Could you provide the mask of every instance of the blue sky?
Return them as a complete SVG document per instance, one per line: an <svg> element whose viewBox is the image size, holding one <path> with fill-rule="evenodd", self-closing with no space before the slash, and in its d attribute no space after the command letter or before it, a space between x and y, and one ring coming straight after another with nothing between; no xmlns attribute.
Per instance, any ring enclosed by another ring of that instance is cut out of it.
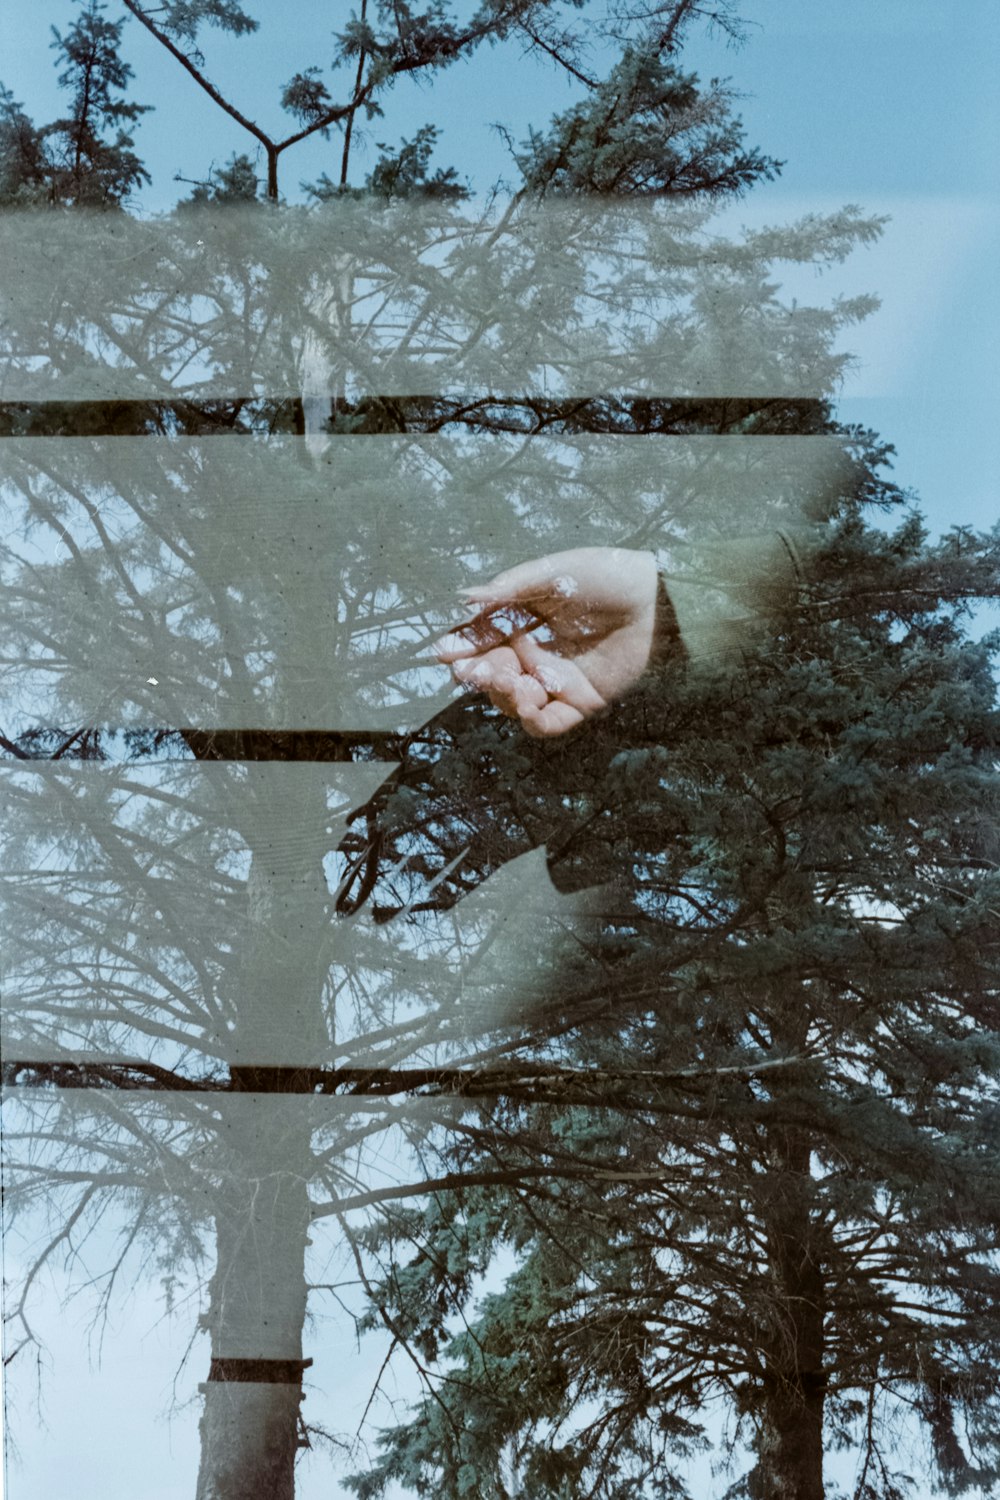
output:
<svg viewBox="0 0 1000 1500"><path fill-rule="evenodd" d="M996 519L1000 449L993 399L998 387L996 265L1000 257L997 140L1000 136L1000 6L993 0L967 0L952 6L931 0L842 0L831 6L807 0L745 0L747 41L737 48L717 29L693 31L683 61L704 77L729 76L738 91L749 142L786 162L779 182L753 191L731 215L734 220L775 223L804 211L855 202L892 220L879 247L861 253L818 292L873 290L883 299L882 311L850 339L859 366L844 390L843 415L875 427L898 446L896 478L915 491L935 531L960 521L987 527ZM406 79L395 88L385 119L368 126L358 172L374 159L376 145L432 121L442 128L438 159L482 190L510 171L507 149L494 124L503 120L517 141L573 98L564 75L511 42L479 53L429 82ZM154 178L141 203L146 212L168 208L182 191L173 175L196 178L254 143L218 109L135 22L126 27L125 51L135 70L135 97L154 106L138 131L138 145ZM243 110L277 135L290 127L278 106L279 89L297 69L329 60L331 34L351 11L347 0L332 14L327 0L296 0L258 9L264 20L257 36L236 40L208 30L203 41L207 71ZM8 3L0 20L1 74L36 120L51 119L60 107L49 28L67 25L75 0L43 0L39 5ZM300 182L337 169L339 142L314 139L282 158L282 190L293 198Z"/></svg>
<svg viewBox="0 0 1000 1500"><path fill-rule="evenodd" d="M990 0L968 0L951 7L932 0L840 0L832 7L807 0L742 0L747 23L745 45L733 46L719 29L692 31L682 61L703 76L729 76L743 96L742 112L750 139L786 163L782 181L788 192L969 195L995 199L999 170L995 143L1000 114L1000 89L995 62L1000 33L1000 9ZM520 43L488 48L436 76L432 84L415 78L398 82L384 127L376 122L371 135L393 139L402 130L430 120L442 126L442 156L483 188L505 169L506 151L492 127L503 120L518 138L572 98L565 76L544 60L526 60ZM135 71L134 96L156 108L140 128L139 144L155 180L144 201L152 208L168 206L177 191L169 181L177 169L192 177L252 142L210 102L133 20L126 28L124 50ZM202 41L208 75L249 115L277 134L289 121L277 105L280 86L299 68L327 62L333 32L351 12L349 0L332 10L326 0L293 0L269 7L249 1L249 11L262 17L255 36L236 40L206 29ZM49 28L64 29L78 7L74 0L43 0L35 5L8 5L0 18L4 79L36 118L49 118L60 107ZM337 158L337 142L297 148L283 169L287 192ZM121 13L116 0L109 0L108 16Z"/></svg>

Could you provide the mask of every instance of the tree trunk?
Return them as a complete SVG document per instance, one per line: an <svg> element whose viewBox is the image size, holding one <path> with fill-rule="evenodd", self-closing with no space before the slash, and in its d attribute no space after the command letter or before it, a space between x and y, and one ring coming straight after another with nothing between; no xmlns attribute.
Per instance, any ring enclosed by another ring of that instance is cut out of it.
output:
<svg viewBox="0 0 1000 1500"><path fill-rule="evenodd" d="M761 1500L823 1500L823 1423L826 1379L824 1369L824 1280L820 1258L819 1227L813 1214L809 1140L805 1132L792 1129L775 1131L772 1154L775 1165L765 1208L773 1301L764 1355L765 1372L761 1422L757 1441L758 1463L751 1480L752 1493Z"/></svg>
<svg viewBox="0 0 1000 1500"><path fill-rule="evenodd" d="M288 1170L293 1147L292 1132L276 1128L274 1104L280 1114L299 1101L255 1096L233 1101L258 1109L260 1129L238 1112L233 1122L248 1176L224 1190L216 1214L217 1265L210 1289L211 1370L205 1385L197 1500L293 1500L302 1393L302 1333L306 1309L305 1251L308 1240L309 1211L304 1176ZM307 1153L310 1139L300 1129L298 1145ZM272 1130L283 1160L275 1156Z"/></svg>
<svg viewBox="0 0 1000 1500"><path fill-rule="evenodd" d="M231 999L234 1022L222 1040L229 1057L232 1092L223 1097L211 1161L217 1257L205 1322L211 1335L211 1367L204 1393L197 1500L294 1500L294 1462L300 1442L304 1328L308 1295L305 1260L311 1219L308 1188L313 1172L311 1096L286 1092L287 1070L325 1061L331 1039L323 1004L323 980L329 953L328 895L322 865L327 821L324 772L308 764L250 763L226 786L234 801L226 819L242 833L253 852L243 919L232 935Z"/></svg>

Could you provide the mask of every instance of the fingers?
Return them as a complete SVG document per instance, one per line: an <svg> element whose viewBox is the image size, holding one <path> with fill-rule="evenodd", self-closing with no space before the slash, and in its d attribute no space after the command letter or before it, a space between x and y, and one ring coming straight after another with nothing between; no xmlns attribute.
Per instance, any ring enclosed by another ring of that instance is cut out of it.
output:
<svg viewBox="0 0 1000 1500"><path fill-rule="evenodd" d="M506 642L508 637L485 615L466 623L436 641L433 648L438 660L446 664L479 655Z"/></svg>
<svg viewBox="0 0 1000 1500"><path fill-rule="evenodd" d="M519 719L528 733L541 737L565 733L607 706L640 676L648 660L654 633L656 601L656 561L652 553L627 549L585 547L555 553L506 569L487 582L461 591L475 616L435 643L437 659L450 666L455 680L488 695L492 703L509 717ZM538 629L546 636L544 644L532 633Z"/></svg>
<svg viewBox="0 0 1000 1500"><path fill-rule="evenodd" d="M519 719L528 734L538 738L558 736L569 731L606 706L605 700L578 664L542 647L529 635L519 634L511 638L510 645L490 652L474 661L456 663L452 672L461 680L487 693L492 703L511 718Z"/></svg>
<svg viewBox="0 0 1000 1500"><path fill-rule="evenodd" d="M579 632L553 631L553 643L544 646L532 632L546 618L546 601L570 605L577 587L571 574L557 566L575 559L579 554L557 554L506 570L484 586L463 591L466 598L480 613L435 643L437 659L450 666L455 680L473 691L486 693L493 704L509 717L520 720L528 734L539 737L559 736L607 706L586 666L594 652L579 652ZM576 646L578 655L562 654Z"/></svg>
<svg viewBox="0 0 1000 1500"><path fill-rule="evenodd" d="M511 717L520 717L524 709L541 708L548 700L548 693L532 674L526 673L517 655L510 646L506 645L476 656L455 659L452 664L452 674L455 679L472 690L486 692L493 704Z"/></svg>
<svg viewBox="0 0 1000 1500"><path fill-rule="evenodd" d="M452 674L455 680L479 691L503 690L511 678L521 675L523 670L517 657L508 644L494 649L455 659L452 664Z"/></svg>
<svg viewBox="0 0 1000 1500"><path fill-rule="evenodd" d="M482 655L507 644L515 632L536 627L539 622L529 611L510 608L484 610L436 641L433 647L438 660L446 664L466 658Z"/></svg>
<svg viewBox="0 0 1000 1500"><path fill-rule="evenodd" d="M541 648L529 637L513 637L510 644L479 655L452 660L452 674L456 681L473 691L487 694L492 704L510 718L519 720L530 735L541 738L565 733L605 706L605 701L577 665Z"/></svg>
<svg viewBox="0 0 1000 1500"><path fill-rule="evenodd" d="M546 691L533 677L518 671L507 676L504 681L488 690L491 703L509 717L525 720L525 715L534 713L544 708L549 701Z"/></svg>
<svg viewBox="0 0 1000 1500"><path fill-rule="evenodd" d="M573 708L583 718L606 708L606 701L577 660L571 660L543 647L529 635L522 634L512 638L511 647L524 670L540 684L550 699Z"/></svg>
<svg viewBox="0 0 1000 1500"><path fill-rule="evenodd" d="M540 709L549 699L543 686L532 676L526 673L514 649L508 645L489 652L471 671L470 679L487 692L492 703L510 717L520 717L525 709Z"/></svg>
<svg viewBox="0 0 1000 1500"><path fill-rule="evenodd" d="M543 708L526 707L520 714L521 723L528 734L535 738L551 737L561 735L576 727L585 720L586 715L568 703L557 700L549 700Z"/></svg>

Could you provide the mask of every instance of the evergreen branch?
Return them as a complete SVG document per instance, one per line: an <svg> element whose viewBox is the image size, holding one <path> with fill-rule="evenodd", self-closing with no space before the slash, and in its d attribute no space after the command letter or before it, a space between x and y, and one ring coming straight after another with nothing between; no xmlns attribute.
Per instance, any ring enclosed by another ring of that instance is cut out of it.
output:
<svg viewBox="0 0 1000 1500"><path fill-rule="evenodd" d="M545 52L559 65L584 85L591 89L597 89L599 85L598 81L588 76L578 69L561 54L558 49L549 43L532 28L525 20L521 20L519 24L522 30L528 35L532 42Z"/></svg>
<svg viewBox="0 0 1000 1500"><path fill-rule="evenodd" d="M218 106L259 141L270 154L275 150L274 143L264 131L224 97L187 54L173 42L171 38L154 23L136 0L122 0L127 9L180 64Z"/></svg>
<svg viewBox="0 0 1000 1500"><path fill-rule="evenodd" d="M30 754L0 732L0 748L20 760L29 760L33 758Z"/></svg>
<svg viewBox="0 0 1000 1500"><path fill-rule="evenodd" d="M498 18L494 17L475 26L468 26L464 32L438 38L421 52L402 56L388 62L387 77L395 77L454 58L495 32ZM376 81L371 79L347 104L333 106L303 128L273 145L274 154L281 154L287 149L314 134L353 115L375 93Z"/></svg>
<svg viewBox="0 0 1000 1500"><path fill-rule="evenodd" d="M698 12L698 7L695 0L679 0L675 7L674 12L666 26L660 33L654 44L654 50L658 53L665 51L669 52L673 51L678 32L682 24L690 15Z"/></svg>
<svg viewBox="0 0 1000 1500"><path fill-rule="evenodd" d="M352 143L354 122L357 107L355 103L348 114L344 130L340 183L341 188L346 188L347 184L350 152ZM365 51L362 47L359 52L354 91L355 100L359 100L363 81L363 74L366 57ZM360 21L363 27L366 21L368 0L362 0Z"/></svg>
<svg viewBox="0 0 1000 1500"><path fill-rule="evenodd" d="M604 1168L593 1166L571 1168L562 1163L549 1165L514 1167L493 1171L464 1173L458 1172L417 1184L393 1185L313 1205L310 1217L315 1220L361 1208L437 1192L456 1191L471 1187L497 1185L515 1187L527 1179L576 1179L617 1183L659 1182L663 1175L663 1167L641 1172L624 1171L617 1164Z"/></svg>

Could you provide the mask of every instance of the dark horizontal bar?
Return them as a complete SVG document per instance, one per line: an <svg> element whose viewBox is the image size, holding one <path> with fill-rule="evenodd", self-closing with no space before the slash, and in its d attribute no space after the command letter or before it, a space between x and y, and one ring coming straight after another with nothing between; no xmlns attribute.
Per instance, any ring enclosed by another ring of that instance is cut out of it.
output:
<svg viewBox="0 0 1000 1500"><path fill-rule="evenodd" d="M566 1086L606 1088L610 1084L625 1084L642 1089L691 1086L692 1076L639 1069L566 1069L557 1064L530 1061L481 1068L459 1067L402 1068L346 1067L333 1069L268 1066L232 1066L225 1075L194 1079L150 1063L83 1063L39 1060L4 1061L0 1081L6 1087L141 1091L222 1095L257 1094L357 1097L387 1097L429 1088L462 1098L528 1086Z"/></svg>
<svg viewBox="0 0 1000 1500"><path fill-rule="evenodd" d="M214 1094L240 1094L325 1095L342 1094L387 1096L422 1088L438 1087L462 1093L473 1085L523 1079L527 1074L558 1074L550 1065L497 1068L473 1071L467 1068L377 1068L347 1067L332 1069L260 1065L231 1067L225 1075L191 1078L154 1064L136 1063L81 1063L58 1060L15 1060L2 1063L0 1082L7 1087L54 1087L62 1089L133 1090Z"/></svg>
<svg viewBox="0 0 1000 1500"><path fill-rule="evenodd" d="M312 762L396 761L404 754L408 745L419 731L355 730L207 729L184 728L173 732L182 738L197 759L252 761L297 760Z"/></svg>
<svg viewBox="0 0 1000 1500"><path fill-rule="evenodd" d="M194 1079L151 1063L77 1062L39 1059L3 1061L0 1080L6 1087L30 1087L49 1086L65 1089L154 1090L168 1092L195 1092L212 1094L257 1093L312 1095L342 1093L392 1093L471 1076L462 1070L446 1069L299 1068L284 1066L233 1066L225 1074Z"/></svg>
<svg viewBox="0 0 1000 1500"><path fill-rule="evenodd" d="M0 732L0 751L20 761L84 760L102 762L145 760L170 757L171 749L195 759L224 761L393 762L399 760L422 730L404 732L387 730L311 730L188 728L169 729L157 726L128 731L128 755L110 756L101 742L102 732L115 737L123 733L113 725L69 730L55 728L31 731L11 738Z"/></svg>
<svg viewBox="0 0 1000 1500"><path fill-rule="evenodd" d="M331 414L338 417L338 436L352 435L342 419L356 418L356 435L438 431L451 425L554 435L587 432L638 436L659 432L712 432L720 435L803 434L829 409L826 402L812 397L718 395L702 397L635 396L613 392L562 398L528 395L499 398L485 392L463 396L369 396L353 402L331 399ZM267 416L269 430L301 435L305 430L301 398L256 396L210 400L115 399L71 401L0 401L0 437L183 435L244 434ZM775 430L755 423L762 414L789 424Z"/></svg>
<svg viewBox="0 0 1000 1500"><path fill-rule="evenodd" d="M241 1357L212 1357L207 1381L300 1385L304 1371L313 1364L313 1359L284 1359Z"/></svg>

